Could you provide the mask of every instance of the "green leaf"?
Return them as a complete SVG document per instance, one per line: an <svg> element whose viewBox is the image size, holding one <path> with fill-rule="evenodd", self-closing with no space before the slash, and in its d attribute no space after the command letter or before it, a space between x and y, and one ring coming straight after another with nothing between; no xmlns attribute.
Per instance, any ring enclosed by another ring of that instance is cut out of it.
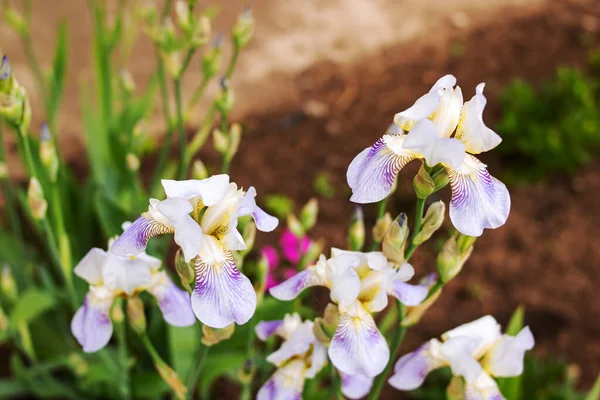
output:
<svg viewBox="0 0 600 400"><path fill-rule="evenodd" d="M515 336L523 329L524 325L524 320L525 310L523 306L518 306L513 313L505 331L506 335Z"/></svg>
<svg viewBox="0 0 600 400"><path fill-rule="evenodd" d="M0 380L0 398L10 398L23 396L28 393L28 387L24 384L16 380L8 379Z"/></svg>
<svg viewBox="0 0 600 400"><path fill-rule="evenodd" d="M198 387L205 390L209 388L214 380L220 376L226 374L235 375L238 371L239 367L246 361L246 356L245 352L227 353L220 352L222 353L215 354L211 353L208 357L204 366L202 375L199 380Z"/></svg>
<svg viewBox="0 0 600 400"><path fill-rule="evenodd" d="M586 396L584 400L600 400L600 374L597 378L593 387L590 391Z"/></svg>
<svg viewBox="0 0 600 400"><path fill-rule="evenodd" d="M59 28L50 78L49 83L48 114L54 116L59 108L60 102L65 84L66 72L68 61L68 32L66 22L62 21Z"/></svg>
<svg viewBox="0 0 600 400"><path fill-rule="evenodd" d="M195 364L196 360L195 358L198 352L198 346L200 342L199 331L197 326L193 326L185 328L181 328L168 325L168 338L172 364L171 364L179 376L185 376L192 369Z"/></svg>
<svg viewBox="0 0 600 400"><path fill-rule="evenodd" d="M132 382L133 392L136 399L151 399L164 398L165 393L170 390L169 386L166 383L155 371L150 372L138 373L132 375Z"/></svg>
<svg viewBox="0 0 600 400"><path fill-rule="evenodd" d="M295 206L293 200L288 197L284 195L274 194L266 197L265 204L266 208L275 215L280 218L284 218L293 212Z"/></svg>
<svg viewBox="0 0 600 400"><path fill-rule="evenodd" d="M50 293L34 289L30 289L20 296L14 308L11 313L10 318L11 324L15 325L22 322L28 323L35 319L53 307L55 303L55 298Z"/></svg>

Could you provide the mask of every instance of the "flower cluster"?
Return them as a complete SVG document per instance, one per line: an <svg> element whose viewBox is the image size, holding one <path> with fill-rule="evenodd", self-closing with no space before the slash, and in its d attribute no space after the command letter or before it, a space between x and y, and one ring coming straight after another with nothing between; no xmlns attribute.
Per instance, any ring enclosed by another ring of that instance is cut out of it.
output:
<svg viewBox="0 0 600 400"><path fill-rule="evenodd" d="M143 291L147 291L155 297L166 322L174 326L190 326L194 324L195 318L191 308L189 294L176 286L164 271L160 269L161 261L143 252L131 257L122 257L98 248L92 248L75 268L75 273L90 284L89 290L83 305L75 314L71 323L71 330L85 352L94 352L99 350L107 344L111 338L113 329L110 315L110 311L114 301L118 296L131 298L136 296ZM109 241L109 249L112 247ZM129 225L124 223L125 228Z"/></svg>
<svg viewBox="0 0 600 400"><path fill-rule="evenodd" d="M280 300L293 300L306 288L314 286L323 286L329 288L331 301L337 305L339 313L337 325L328 350L329 357L338 370L347 375L358 375L371 379L383 371L390 358L390 352L385 339L379 331L371 314L382 310L388 305L388 295L393 296L406 305L413 306L420 304L428 294L428 285L411 285L405 282L413 278L414 270L410 264L396 265L388 260L382 252L372 252L366 253L345 251L334 248L330 259L322 255L317 263L270 290L271 295Z"/></svg>
<svg viewBox="0 0 600 400"><path fill-rule="evenodd" d="M237 229L238 217L251 215L260 231L273 231L279 222L256 205L256 190L251 186L246 193L234 183L230 183L228 175L223 174L200 180L189 180L183 181L163 180L162 184L167 196L165 200L150 199L149 209L129 227L113 245L112 252L122 256L135 256L144 250L149 239L160 234L173 233L175 241L182 251L186 262L194 262L196 274L195 284L191 298L193 311L201 322L213 328L223 328L233 323L244 324L253 316L256 306L256 295L251 281L237 270L232 251L245 249L246 245L243 238Z"/></svg>
<svg viewBox="0 0 600 400"><path fill-rule="evenodd" d="M497 228L506 222L510 208L510 197L505 185L489 174L486 166L473 155L491 150L501 142L501 138L484 124L482 116L487 101L483 94L484 84L479 84L472 99L464 103L460 87L456 86L456 77L447 75L438 80L428 93L419 98L410 108L395 115L393 127L371 147L364 150L352 161L347 172L347 181L353 192L351 200L357 203L370 203L379 201L389 195L399 171L412 160L421 159L429 169L439 165L446 171L452 190L452 197L450 205L450 217L457 230L465 235L480 236L485 228L490 229Z"/></svg>
<svg viewBox="0 0 600 400"><path fill-rule="evenodd" d="M396 362L394 374L388 383L400 390L412 390L420 387L428 373L440 367L450 366L454 375L463 377L465 381L465 398L471 400L498 400L503 398L496 383L492 377L512 377L521 375L523 371L523 359L525 351L533 349L534 339L529 327L523 328L517 336L502 335L500 326L492 316L486 316L474 321L460 326L442 335L443 342L433 339L423 345L413 352L405 355Z"/></svg>
<svg viewBox="0 0 600 400"><path fill-rule="evenodd" d="M287 261L293 268L287 268L283 270L283 274L287 279L295 274L296 267L299 263L303 255L307 253L311 244L310 238L305 235L301 238L299 238L286 228L281 236L279 244L283 260ZM275 272L281 264L282 260L277 249L272 246L265 246L262 250L262 255L266 258L268 266L268 272L266 278L265 290L268 290L278 284Z"/></svg>

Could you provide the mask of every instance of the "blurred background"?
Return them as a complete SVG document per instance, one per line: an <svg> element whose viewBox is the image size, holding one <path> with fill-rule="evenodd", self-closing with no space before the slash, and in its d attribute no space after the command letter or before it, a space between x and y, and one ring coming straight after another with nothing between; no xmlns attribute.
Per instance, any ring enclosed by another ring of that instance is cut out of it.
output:
<svg viewBox="0 0 600 400"><path fill-rule="evenodd" d="M299 205L316 196L321 200L319 223L313 236L324 238L329 246L344 246L352 209L344 171L354 156L381 136L396 112L406 109L443 74L455 74L466 98L471 97L478 82L486 82L486 122L505 139L497 149L483 157L491 173L508 184L512 198L512 212L505 227L485 233L459 279L453 281L416 330L411 330L403 349L408 350L427 339L484 314L493 314L505 325L516 306L522 305L537 341L535 352L539 357L558 358L573 366L566 371L587 388L600 371L600 245L600 212L597 205L600 192L600 7L598 0L357 0L249 1L227 0L200 4L220 8L213 31L231 26L244 6L251 7L257 24L251 43L243 53L231 84L237 101L231 118L245 125L243 143L231 169L232 179L247 187L250 183L274 202L291 199ZM86 173L80 104L80 83L91 80L91 24L86 2L79 0L34 0L32 34L35 50L42 65L51 63L58 22L65 19L69 27L69 77L58 122L61 149L67 160ZM0 47L10 57L13 70L32 98L34 132L42 123L35 87L19 37L2 22L0 29ZM130 57L122 60L140 86L147 82L156 65L151 42L140 37ZM411 165L400 175L398 193L390 207L396 213L412 210L412 178L417 165ZM9 167L14 180L25 179L10 135L6 135ZM419 251L411 261L420 277L434 270L434 259ZM201 78L200 63L196 58L186 75L187 83ZM148 123L148 132L159 143L164 130L163 124ZM192 116L188 128L196 128L203 115ZM366 207L365 212L372 223L376 206ZM195 85L183 86L183 97L190 96ZM209 162L214 155L203 151L201 157Z"/></svg>

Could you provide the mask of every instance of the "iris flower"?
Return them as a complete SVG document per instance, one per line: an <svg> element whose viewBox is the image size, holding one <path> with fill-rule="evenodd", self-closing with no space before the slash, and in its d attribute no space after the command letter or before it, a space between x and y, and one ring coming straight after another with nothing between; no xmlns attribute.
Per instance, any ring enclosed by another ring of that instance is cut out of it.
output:
<svg viewBox="0 0 600 400"><path fill-rule="evenodd" d="M118 297L126 297L137 296L140 292L147 291L155 297L167 323L174 326L192 326L196 321L190 305L190 295L185 291L180 289L175 285L164 271L160 269L161 261L143 252L133 257L121 257L111 252L107 252L98 248L92 248L79 263L74 270L76 274L90 284L89 290L82 306L76 312L71 323L71 331L85 352L94 352L103 348L110 340L113 328L110 316L110 310L114 301Z"/></svg>
<svg viewBox="0 0 600 400"><path fill-rule="evenodd" d="M192 296L192 308L198 319L204 324L214 328L223 328L233 323L244 324L253 316L256 306L256 294L250 280L237 270L232 251L246 249L243 238L237 229L238 218L247 215L252 216L259 230L268 232L276 228L278 220L260 209L255 202L256 190L251 186L246 193L234 183L229 183L229 175L221 174L202 180L189 180L183 181L163 180L162 184L167 196L165 200L150 199L149 209L129 227L115 243L112 249L114 253L124 256L133 256L144 250L149 239L160 234L173 233L175 242L181 247L186 262L194 261L196 273L196 281Z"/></svg>
<svg viewBox="0 0 600 400"><path fill-rule="evenodd" d="M419 305L428 294L428 287L424 285L412 285L405 283L415 274L412 266L406 263L400 266L395 266L380 252L363 253L332 249L332 257L328 259L322 255L317 263L269 290L272 296L280 300L292 300L307 287L322 286L330 288L330 300L338 306L339 314L337 326L328 350L329 358L340 372L347 375L359 375L370 379L382 372L390 357L390 352L385 339L379 331L371 314L382 310L388 305L388 294L409 306Z"/></svg>
<svg viewBox="0 0 600 400"><path fill-rule="evenodd" d="M488 315L477 320L460 326L442 335L443 342L433 339L423 345L413 352L405 355L396 362L394 375L388 380L391 385L400 390L412 390L420 387L429 372L441 367L450 366L454 375L463 377L465 381L465 394L466 400L497 400L504 399L493 377L514 377L522 374L524 353L534 347L534 339L529 327L523 328L517 336L511 336L501 333L500 326L493 317Z"/></svg>
<svg viewBox="0 0 600 400"><path fill-rule="evenodd" d="M267 361L277 366L277 370L261 388L258 393L257 400L289 400L302 398L302 393L305 380L313 378L325 365L327 361L327 355L325 347L319 343L313 332L313 322L308 320L302 322L298 314L286 314L283 320L265 321L258 324L255 329L258 338L265 341L272 335L277 335L285 340L278 350L268 356Z"/></svg>
<svg viewBox="0 0 600 400"><path fill-rule="evenodd" d="M415 159L423 160L429 168L441 164L448 174L452 192L450 207L450 217L455 228L464 235L480 236L484 229L498 228L506 222L510 209L510 197L505 185L488 173L487 167L473 155L491 150L501 142L501 138L483 123L483 111L487 101L483 93L485 83L480 83L476 88L476 94L464 104L461 89L456 85L456 77L447 75L437 81L428 93L419 98L409 109L395 115L393 127L372 146L362 151L351 163L347 172L347 181L353 192L351 201L358 203L371 203L379 201L389 195L399 171L408 163Z"/></svg>

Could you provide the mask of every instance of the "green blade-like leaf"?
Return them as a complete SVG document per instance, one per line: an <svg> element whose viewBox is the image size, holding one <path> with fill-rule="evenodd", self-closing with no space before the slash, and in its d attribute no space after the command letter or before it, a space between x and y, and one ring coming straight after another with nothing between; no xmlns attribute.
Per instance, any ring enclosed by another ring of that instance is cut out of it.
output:
<svg viewBox="0 0 600 400"><path fill-rule="evenodd" d="M34 289L30 289L20 296L15 306L10 315L10 320L12 324L17 324L23 322L28 323L53 307L55 303L55 298L50 293L41 291Z"/></svg>
<svg viewBox="0 0 600 400"><path fill-rule="evenodd" d="M197 327L193 326L185 328L181 328L168 325L168 338L172 364L171 364L179 376L185 377L194 366L196 362L196 357L198 353L198 347L200 343L199 331Z"/></svg>
<svg viewBox="0 0 600 400"><path fill-rule="evenodd" d="M59 107L65 84L67 64L68 64L68 35L67 24L63 21L60 25L57 38L49 84L48 113L50 118L55 115Z"/></svg>
<svg viewBox="0 0 600 400"><path fill-rule="evenodd" d="M515 336L522 330L524 326L524 322L525 310L523 306L518 306L515 310L509 322L505 331L506 335Z"/></svg>
<svg viewBox="0 0 600 400"><path fill-rule="evenodd" d="M584 400L600 400L600 374L596 380L594 385L590 391L586 396Z"/></svg>

